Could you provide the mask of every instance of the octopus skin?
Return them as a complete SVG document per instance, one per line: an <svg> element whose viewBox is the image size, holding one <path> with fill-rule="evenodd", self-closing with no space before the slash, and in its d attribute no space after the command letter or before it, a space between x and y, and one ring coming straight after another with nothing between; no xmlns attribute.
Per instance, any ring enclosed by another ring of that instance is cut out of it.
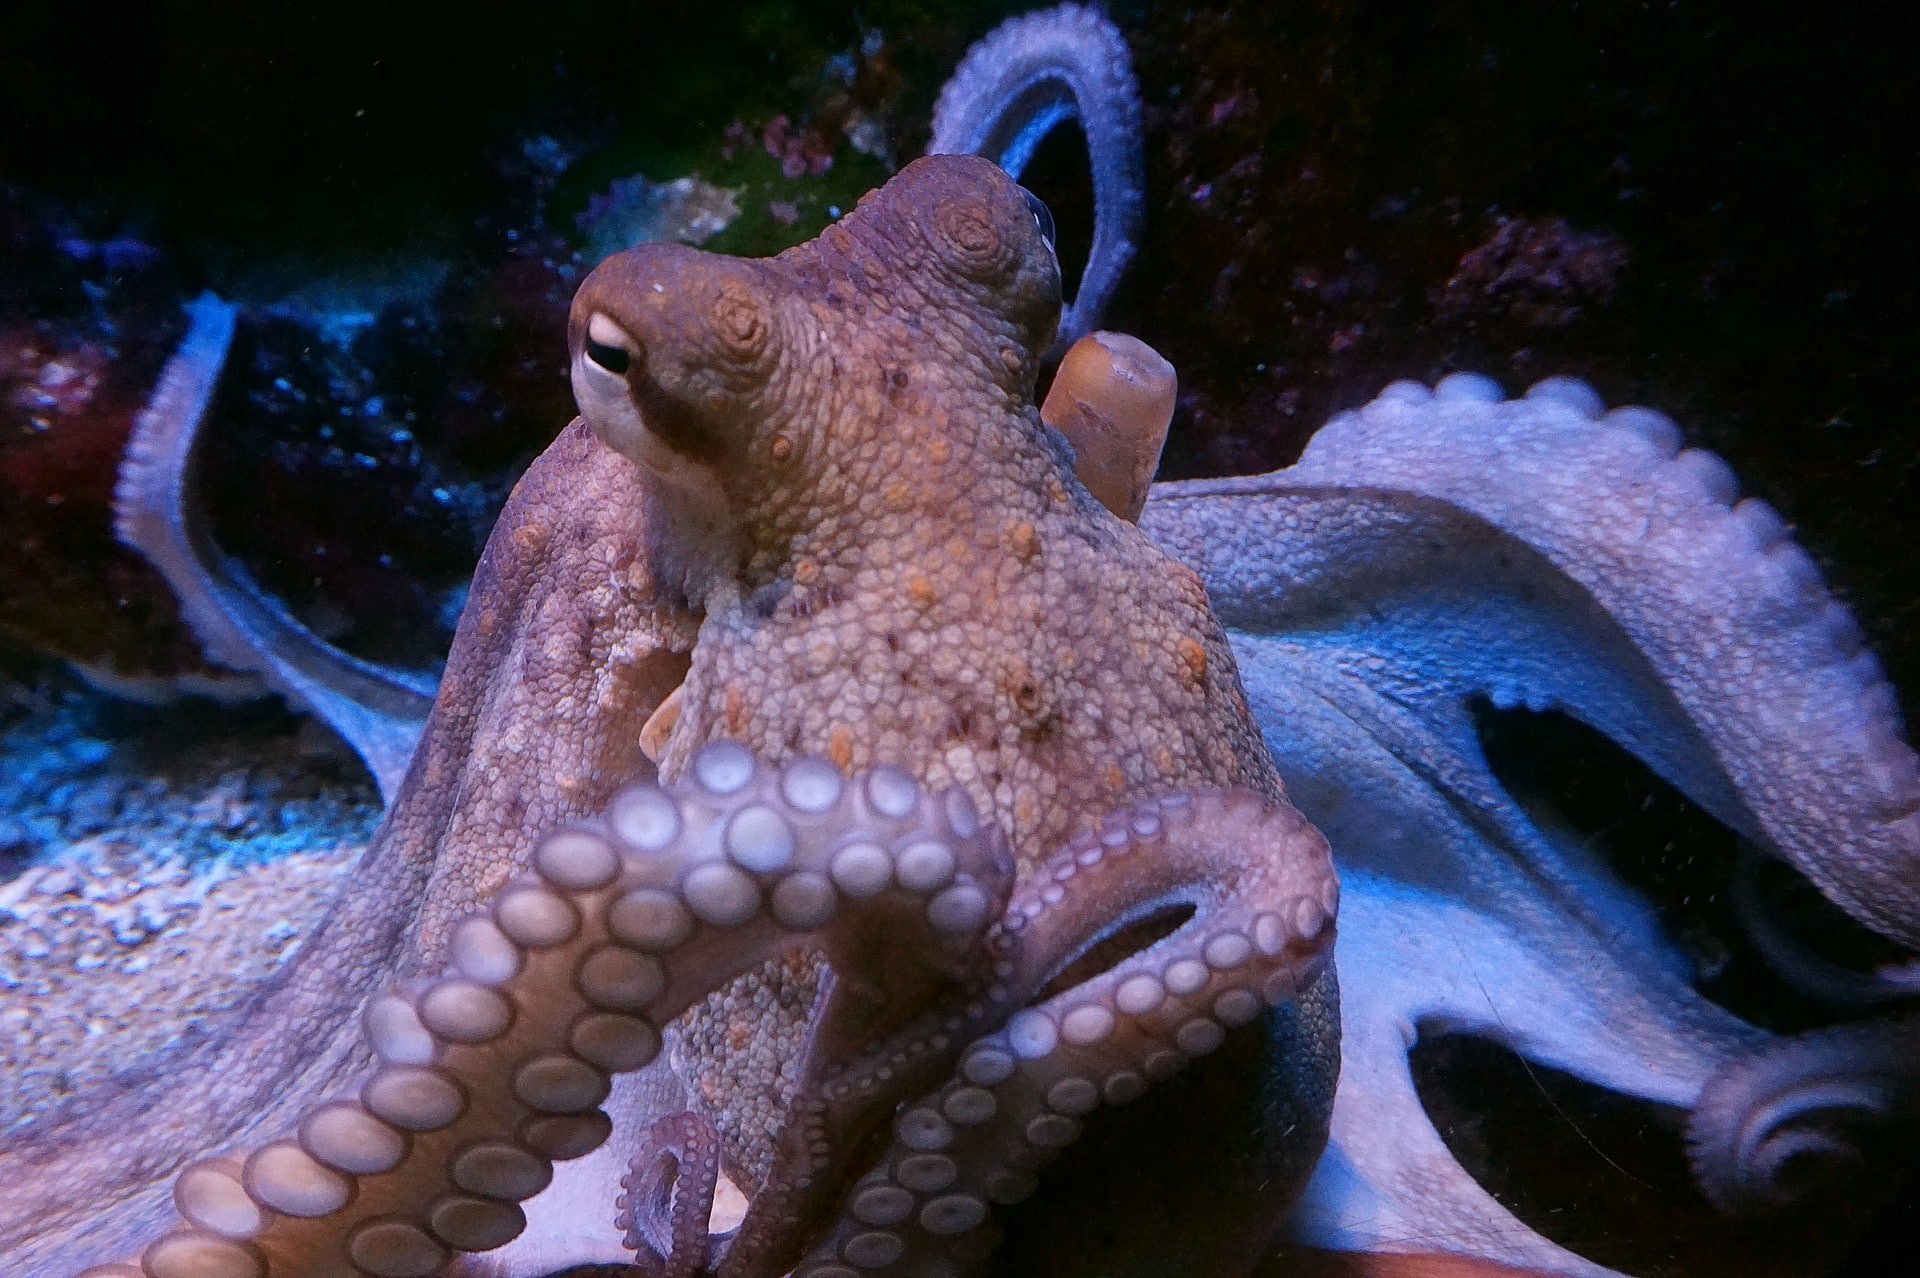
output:
<svg viewBox="0 0 1920 1278"><path fill-rule="evenodd" d="M1093 331L1136 252L1145 206L1144 152L1139 94L1125 38L1105 15L1090 6L1069 3L1008 19L971 47L941 92L934 111L928 154L977 154L993 160L1017 180L1049 133L1062 124L1076 122L1085 141L1094 197L1095 225L1087 262L1062 315L1055 353Z"/></svg>
<svg viewBox="0 0 1920 1278"><path fill-rule="evenodd" d="M1729 1214L1764 1216L1785 1210L1824 1209L1879 1200L1899 1186L1884 1175L1920 1130L1920 1021L1910 1015L1873 1022L1841 1025L1776 1040L1731 1063L1710 1081L1688 1124L1689 1147L1705 1193Z"/></svg>
<svg viewBox="0 0 1920 1278"><path fill-rule="evenodd" d="M362 758L389 804L395 799L430 709L435 687L421 674L361 661L305 628L216 545L192 497L202 421L234 335L235 307L208 293L187 306L189 328L137 422L120 468L115 504L117 536L151 563L172 589L192 632L213 661L253 676L331 726ZM1059 354L1093 329L1133 258L1145 201L1139 95L1124 37L1104 15L1084 5L1068 4L1011 19L974 44L939 96L928 153L985 154L1017 179L1048 132L1070 121L1078 125L1087 143L1097 202L1095 239L1051 350ZM1082 366L1086 408L1063 397L1049 423L1068 430L1063 417L1080 413L1094 436L1081 438L1081 479L1123 518L1135 521L1160 453L1129 438L1113 438L1100 422L1145 411L1149 434L1163 442L1173 383L1172 369L1158 355L1125 334L1103 334L1100 342L1134 345L1122 359L1104 349L1067 360L1061 390L1076 383L1073 369ZM1116 395L1143 400L1129 405L1110 402ZM1108 488L1127 489L1109 501Z"/></svg>
<svg viewBox="0 0 1920 1278"><path fill-rule="evenodd" d="M1476 1255L1546 1273L1604 1272L1527 1232L1456 1166L1421 1112L1405 1067L1406 1047L1421 1030L1442 1027L1489 1034L1538 1061L1695 1114L1696 1146L1706 1184L1735 1186L1716 1196L1768 1195L1767 1178L1742 1166L1738 1137L1770 1113L1795 1114L1801 1076L1860 1075L1861 1052L1821 1052L1829 1037L1773 1042L1694 996L1643 906L1588 858L1553 838L1499 790L1471 742L1460 701L1477 688L1544 702L1542 688L1498 683L1499 662L1449 686L1453 659L1432 665L1441 680L1392 677L1377 655L1335 663L1360 677L1330 678L1300 645L1280 646L1259 611L1284 597L1316 617L1315 582L1337 583L1366 563L1388 565L1362 597L1404 604L1415 582L1431 587L1434 551L1523 563L1495 521L1548 540L1554 520L1536 508L1494 513L1481 489L1426 473L1399 479L1402 491L1344 478L1341 465L1386 469L1380 458L1420 457L1424 436L1459 434L1522 471L1566 468L1570 493L1612 485L1642 504L1622 519L1647 545L1616 548L1624 562L1663 545L1687 548L1732 516L1723 481L1706 488L1693 477L1724 475L1700 455L1659 474L1678 437L1668 421L1639 409L1601 417L1589 391L1562 381L1508 403L1484 380L1458 378L1433 393L1407 384L1327 431L1331 446L1378 451L1363 462L1330 448L1275 476L1160 488L1146 524L1209 573L1268 571L1291 555L1304 564L1284 589L1243 578L1220 591L1262 718L1289 731L1268 734L1286 776L1320 821L1338 833L1348 868L1346 1062L1332 1148L1294 1222L1296 1236L1383 1264L1412 1238L1423 1251L1441 1239L1465 1265ZM1550 657L1510 679L1586 679L1581 704L1623 738L1637 700L1667 710L1668 759L1696 760L1685 707L1670 709L1667 673L1640 665L1632 637L1595 644L1615 623L1578 592L1533 589L1485 602L1485 578L1469 572L1461 595L1425 616L1527 605L1482 626L1476 651L1495 633ZM1885 699L1870 676L1825 694L1830 724L1862 723L1866 731L1815 738L1797 776L1835 775L1831 794L1848 795L1844 749L1883 749L1887 733L1869 713ZM1862 670L1850 643L1823 661L1819 644L1833 623L1807 632L1725 638L1769 657L1775 684L1790 688L1805 670ZM1879 1066L1849 1092L1910 1096L1912 1078ZM1371 504L1382 521L1372 554L1356 555L1330 533L1350 537ZM1641 677L1644 687L1594 697L1595 666ZM1750 1060L1806 1062L1755 1087ZM1832 602L1817 588L1800 597L1802 613L1830 619ZM1609 589L1667 592L1673 587L1622 575ZM1571 887L1544 893L1530 875L1536 862ZM1869 1123L1909 1112L1895 1102L1861 1107ZM564 439L547 461L574 466L580 440ZM1711 685L1696 702L1725 698L1739 708L1738 688ZM1255 550L1233 544L1229 524L1248 539L1285 529ZM1397 704L1421 686L1432 689L1416 716ZM1658 758L1658 719L1633 739ZM1408 511L1433 521L1446 534L1409 532ZM1560 533L1568 575L1590 571ZM1755 629L1754 622L1713 611L1706 623ZM1834 846L1860 842L1843 811ZM1438 845L1422 865L1409 831ZM1422 552L1411 568L1395 565L1393 547ZM1573 633L1550 643L1554 607ZM1536 497L1545 490L1532 479L1504 490ZM1485 473L1486 454L1460 465L1460 475ZM1768 555L1800 556L1788 542L1772 540ZM1732 769L1759 772L1735 752ZM1423 489L1447 484L1444 502ZM1323 636L1324 615L1304 632ZM1898 773L1898 753L1878 769ZM1078 418L1056 418L1071 436Z"/></svg>
<svg viewBox="0 0 1920 1278"><path fill-rule="evenodd" d="M625 790L596 821L548 835L532 852L532 871L453 932L450 969L430 985L381 995L365 1011L365 1033L380 1065L356 1095L311 1108L290 1138L187 1168L173 1192L188 1226L150 1244L140 1262L157 1278L217 1271L322 1272L343 1260L373 1275L433 1271L455 1250L491 1250L525 1227L518 1203L547 1186L553 1160L579 1156L608 1137L608 1076L648 1065L662 1049L661 1027L713 987L799 936L816 940L845 978L896 984L922 959L937 973L962 964L1000 903L1013 867L1002 842L957 791L928 797L904 774L885 766L849 784L824 761L802 756L780 771L761 767L737 743L720 743L697 754L686 786ZM1244 911L1211 940L1194 986L1183 984L1181 962L1135 959L972 1040L954 1083L895 1120L897 1151L852 1190L843 1226L798 1273L838 1274L841 1254L868 1271L889 1249L944 1247L983 1224L989 1200L1018 1197L1038 1164L1098 1105L1136 1099L1152 1079L1216 1048L1225 1023L1242 1023L1323 971L1329 920L1318 895L1332 875L1323 860L1286 859L1270 890L1220 893ZM1127 876L1141 900L1202 873L1230 884L1247 842L1262 846L1262 824L1280 821L1278 847L1305 829L1297 816L1247 795L1203 795L1140 806L1050 866L1049 885L1151 857L1160 875ZM931 1026L957 1045L1048 976L1059 954L1023 954L1020 932L1039 934L1052 911L1037 884L990 939L984 952L1016 971L971 1014L960 1007ZM1118 1005L1142 1002L1147 985L1157 1007L1131 1018L1161 1056L1117 1045ZM895 1043L873 1068L898 1068L897 1055L940 1050L915 1038ZM970 1145L999 1154L1011 1142L1014 1161L962 1157ZM850 1092L871 1084L856 1075L838 1084Z"/></svg>
<svg viewBox="0 0 1920 1278"><path fill-rule="evenodd" d="M4 1154L10 1252L62 1272L104 1252L160 1278L204 1272L428 1272L514 1233L540 1159L589 1154L616 1112L639 1148L667 1114L609 1080L663 1052L753 1205L714 1263L732 1274L984 1264L993 1233L988 1203L1019 1198L1057 1150L1151 1084L1186 1099L1172 1115L1145 1101L1120 1115L1191 1146L1196 1097L1231 1115L1248 1101L1218 1078L1259 1077L1272 1117L1210 1183L1142 1177L1114 1196L1115 1243L1086 1257L1085 1272L1250 1265L1315 1159L1333 1087L1332 876L1325 845L1281 797L1198 582L1085 493L1031 404L1034 368L1058 312L1058 272L1027 198L990 164L936 156L911 166L815 244L754 264L655 246L610 260L581 290L572 324L577 393L591 429L572 427L522 484L489 546L426 737L355 888L260 1005L162 1077L69 1107ZM748 775L763 800L797 772L879 806L810 845L792 801L708 816L702 837L642 867L620 829L622 794L670 795L682 824L714 767ZM584 1195L565 1170L524 1210L537 1227L492 1262L526 1274L619 1256L617 1157L573 1163L606 1192ZM628 929L620 964L687 951L686 978L641 998L582 975L594 949ZM901 946L867 920L835 929L839 903L889 883L922 885ZM654 791L637 730L677 683L684 690ZM1010 852L996 879L959 853L963 809ZM1131 580L1124 615L1089 610L1093 593ZM937 839L886 826L929 812L950 823ZM1254 1059L1258 1071L1182 1071L1198 1057ZM1220 1222L1201 1236L1138 1225L1190 1216ZM77 1153L111 1121L129 1129L98 1159ZM1116 928L1164 916L1171 931L1137 943ZM943 925L968 934L998 919L982 943L942 949ZM188 1223L165 1230L169 1193ZM681 540L720 525L730 540Z"/></svg>

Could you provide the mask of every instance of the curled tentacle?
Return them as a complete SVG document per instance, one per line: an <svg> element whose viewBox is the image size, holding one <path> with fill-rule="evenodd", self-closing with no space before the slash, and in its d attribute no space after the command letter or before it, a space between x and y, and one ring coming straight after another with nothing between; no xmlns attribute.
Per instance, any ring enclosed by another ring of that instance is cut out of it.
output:
<svg viewBox="0 0 1920 1278"><path fill-rule="evenodd" d="M695 1278L707 1269L712 1248L708 1225L720 1168L720 1138L710 1119L688 1110L659 1119L644 1138L623 1179L615 1225L623 1231L623 1243L636 1254L638 1267L650 1278Z"/></svg>
<svg viewBox="0 0 1920 1278"><path fill-rule="evenodd" d="M115 497L115 530L119 540L145 557L170 584L186 621L214 661L264 679L272 687L332 726L364 760L388 802L393 800L422 733L435 693L432 679L363 661L323 641L256 585L246 571L216 547L192 493L199 433L232 340L236 308L209 293L188 305L189 332L164 370L153 398L137 419L121 462Z"/></svg>
<svg viewBox="0 0 1920 1278"><path fill-rule="evenodd" d="M1756 1214L1782 1210L1863 1188L1882 1161L1869 1157L1872 1147L1899 1129L1910 1137L1920 1118L1920 1019L1835 1027L1773 1042L1722 1071L1707 1086L1689 1121L1688 1146L1697 1181L1708 1198L1729 1214Z"/></svg>
<svg viewBox="0 0 1920 1278"><path fill-rule="evenodd" d="M526 1224L518 1204L546 1187L555 1161L583 1156L607 1139L609 1076L649 1064L662 1048L659 1028L708 992L773 955L809 944L844 954L874 952L896 967L954 971L973 953L1012 876L1011 860L996 829L982 827L956 791L929 797L904 773L884 766L850 781L819 759L800 758L777 770L762 767L736 742L705 747L671 791L644 784L619 793L598 819L548 834L533 850L530 873L507 884L484 913L454 930L449 971L379 996L365 1010L365 1034L380 1064L359 1093L309 1110L294 1133L238 1158L197 1163L179 1177L173 1198L186 1222L141 1253L146 1278L277 1278L317 1274L415 1278L439 1272L455 1253L491 1250L515 1238ZM861 946L836 946L841 935L862 937Z"/></svg>
<svg viewBox="0 0 1920 1278"><path fill-rule="evenodd" d="M934 1086L952 1067L961 1043L1005 1021L1012 1008L1006 983L990 981L979 951L949 951L953 966L900 964L891 956L896 943L888 936L846 929L822 939L829 966L807 1035L804 1078L788 1104L791 1116L783 1130L775 1163L716 1270L727 1278L751 1278L767 1272L786 1272L798 1259L804 1238L834 1206L833 1196L851 1175L850 1162L865 1140L903 1096L914 1096ZM993 904L976 895L954 903L945 925L957 934L978 935ZM933 856L904 854L900 874L930 887L951 872L946 859L933 849ZM956 829L971 835L979 826L970 803L958 789L947 793L948 814Z"/></svg>
<svg viewBox="0 0 1920 1278"><path fill-rule="evenodd" d="M1323 973L1331 948L1338 890L1325 842L1295 810L1236 790L1171 796L1126 810L1053 856L1019 888L988 945L995 958L993 994L1025 1008L966 1048L952 1080L897 1115L890 1147L874 1170L851 1188L841 1219L796 1273L804 1278L844 1278L853 1272L919 1272L930 1262L951 1271L980 1264L992 1245L991 1205L1018 1203L1035 1191L1037 1173L1079 1136L1085 1118L1102 1105L1123 1105L1221 1045L1228 1031L1293 998ZM1195 915L1157 943L1041 1000L1049 984L1078 976L1076 960L1094 957L1129 924L1180 904L1193 907Z"/></svg>
<svg viewBox="0 0 1920 1278"><path fill-rule="evenodd" d="M748 1214L730 1242L718 1271L725 1278L751 1278L763 1272L786 1272L798 1258L805 1234L835 1205L832 1196L851 1176L850 1165L866 1134L875 1128L902 1096L914 1096L932 1087L952 1066L960 1043L1007 1017L1004 986L964 990L973 997L939 1001L892 1034L883 1034L844 1064L834 1056L828 1027L817 1024L809 1043L810 1076L789 1103L793 1115L783 1132L774 1173L751 1203ZM862 1016L872 1006L844 1003L837 986L830 986L818 1022Z"/></svg>
<svg viewBox="0 0 1920 1278"><path fill-rule="evenodd" d="M1104 15L1089 6L1066 4L1012 18L974 44L942 90L935 107L929 154L972 153L991 159L1018 180L1046 136L1059 124L1077 118L1085 136L1094 192L1095 230L1081 281L1064 310L1055 348L1060 349L1094 329L1136 250L1144 209L1144 166L1139 96L1125 39Z"/></svg>

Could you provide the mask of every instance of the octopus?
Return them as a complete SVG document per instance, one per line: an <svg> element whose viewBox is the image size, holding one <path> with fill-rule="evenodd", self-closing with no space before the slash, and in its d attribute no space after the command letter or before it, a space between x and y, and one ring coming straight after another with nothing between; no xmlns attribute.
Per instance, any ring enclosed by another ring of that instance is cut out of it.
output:
<svg viewBox="0 0 1920 1278"><path fill-rule="evenodd" d="M188 1059L53 1114L7 1151L8 1251L36 1271L148 1275L439 1272L459 1252L495 1251L508 1272L547 1272L611 1242L621 1160L594 1161L621 1117L627 1151L624 1232L663 1272L840 1273L983 1265L997 1228L989 1210L1026 1200L1046 1163L1112 1108L1192 1071L1193 1105L1142 1105L1125 1140L1177 1141L1196 1104L1263 1114L1202 1177L1173 1160L1108 1201L1113 1238L1019 1246L1023 1265L1075 1259L1085 1273L1250 1266L1317 1160L1332 1102L1338 1023L1329 953L1338 894L1325 840L1285 801L1200 581L1090 495L1032 404L1035 376L1060 314L1060 277L1037 203L987 160L929 156L814 241L764 262L651 245L609 259L582 285L569 327L580 421L523 480L489 544L426 733L353 887L274 987ZM732 1232L709 1233L710 1200L722 1175L751 1203ZM1193 1234L1166 1223L1210 1216L1219 1227ZM662 736L657 771L641 742Z"/></svg>
<svg viewBox="0 0 1920 1278"><path fill-rule="evenodd" d="M1773 1036L1706 1000L1646 901L1489 766L1472 720L1476 703L1557 709L1599 730L1872 931L1920 946L1920 768L1881 668L1780 517L1663 416L1555 378L1512 398L1480 376L1401 384L1324 426L1296 466L1268 475L1148 486L1172 402L1171 370L1137 342L1101 333L1072 346L1037 417L1034 374L1062 312L1042 211L978 161L921 160L814 243L760 264L650 247L611 259L582 289L569 332L581 416L525 476L488 547L420 748L410 748L425 698L285 636L268 602L235 602L202 539L176 545L174 581L200 573L209 621L306 680L305 698L361 746L396 802L353 886L283 980L193 1050L52 1111L0 1155L0 1249L52 1274L101 1260L89 1277L362 1272L526 1275L630 1257L647 1272L1243 1272L1281 1236L1369 1273L1612 1273L1527 1228L1457 1161L1419 1101L1408 1053L1424 1033L1464 1033L1685 1118L1700 1186L1728 1211L1775 1211L1862 1155L1862 1134L1920 1116L1910 1021ZM1087 134L1105 230L1062 328L1089 331L1129 252L1124 43L1086 9L1068 6L1013 21L975 50L942 98L934 150L982 150L1015 174L1047 128L1076 115ZM223 305L206 298L150 416L154 476L178 475L220 353Z"/></svg>

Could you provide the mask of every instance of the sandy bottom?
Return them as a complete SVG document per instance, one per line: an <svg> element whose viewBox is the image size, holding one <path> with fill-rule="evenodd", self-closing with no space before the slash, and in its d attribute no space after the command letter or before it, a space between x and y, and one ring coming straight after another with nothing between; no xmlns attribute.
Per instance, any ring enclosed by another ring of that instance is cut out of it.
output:
<svg viewBox="0 0 1920 1278"><path fill-rule="evenodd" d="M117 703L61 675L41 672L29 681L0 684L0 1078L0 1135L71 1096L194 1047L277 973L311 933L363 852L380 815L378 795L345 748L270 704L233 709L199 702L154 709Z"/></svg>

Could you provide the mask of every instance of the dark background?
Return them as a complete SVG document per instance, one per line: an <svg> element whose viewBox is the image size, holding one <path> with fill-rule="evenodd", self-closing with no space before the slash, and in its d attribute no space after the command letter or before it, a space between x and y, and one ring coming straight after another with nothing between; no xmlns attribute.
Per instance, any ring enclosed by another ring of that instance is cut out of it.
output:
<svg viewBox="0 0 1920 1278"><path fill-rule="evenodd" d="M1914 543L1916 267L1920 172L1909 24L1892 5L1322 3L1120 6L1147 101L1151 217L1139 266L1109 320L1162 347L1182 370L1185 394L1166 474L1240 472L1284 463L1327 412L1364 401L1391 379L1471 367L1518 388L1552 372L1587 376L1608 399L1660 406L1786 512L1860 614L1903 690L1920 685L1907 547ZM561 231L595 186L625 173L737 177L740 163L720 159L728 126L814 118L837 171L791 183L804 205L795 225L737 229L740 245L770 248L817 230L806 193L854 194L882 170L836 137L825 63L879 33L853 95L884 124L896 161L918 153L933 95L969 41L1018 6L923 3L578 4L538 18L513 5L164 3L112 14L29 0L0 20L0 179L160 246L182 285L267 293L306 272L499 252L474 230L520 198L503 157L530 135L559 138L572 160L554 199ZM479 472L524 461L554 426L531 418L480 451ZM463 459L422 426L428 461ZM1071 229L1075 194L1049 191Z"/></svg>

